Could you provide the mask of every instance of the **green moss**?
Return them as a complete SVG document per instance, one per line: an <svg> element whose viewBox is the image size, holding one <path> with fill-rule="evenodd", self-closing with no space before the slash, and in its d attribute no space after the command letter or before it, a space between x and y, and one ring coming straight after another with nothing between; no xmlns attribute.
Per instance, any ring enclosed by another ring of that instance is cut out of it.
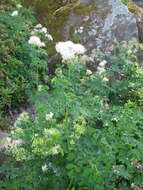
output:
<svg viewBox="0 0 143 190"><path fill-rule="evenodd" d="M84 15L88 14L93 11L96 11L98 9L95 7L87 6L86 4L80 3L80 4L74 7L74 13L80 15Z"/></svg>

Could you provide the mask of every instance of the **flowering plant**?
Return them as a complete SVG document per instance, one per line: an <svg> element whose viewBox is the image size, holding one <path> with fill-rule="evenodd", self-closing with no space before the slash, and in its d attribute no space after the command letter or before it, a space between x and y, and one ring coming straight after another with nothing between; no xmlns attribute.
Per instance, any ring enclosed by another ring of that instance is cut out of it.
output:
<svg viewBox="0 0 143 190"><path fill-rule="evenodd" d="M142 94L143 72L142 65L134 64L135 50L131 43L115 47L119 50L117 56L115 50L109 55L105 55L95 71L89 71L83 63L82 59L76 57L70 61L70 74L69 67L59 66L51 82L52 90L47 90L43 88L35 94L32 99L36 107L36 115L34 121L26 116L22 121L16 123L12 135L13 140L22 139L22 144L11 148L10 152L16 160L22 162L19 170L18 166L14 166L15 173L11 173L7 167L0 170L7 172L7 179L4 184L16 184L17 189L35 189L39 190L50 189L92 189L104 189L108 190L115 189L129 189L142 186L143 173L142 138L143 140L142 127L143 118L142 107L142 102L143 98ZM129 48L133 55L128 55ZM13 163L8 162L10 166Z"/></svg>

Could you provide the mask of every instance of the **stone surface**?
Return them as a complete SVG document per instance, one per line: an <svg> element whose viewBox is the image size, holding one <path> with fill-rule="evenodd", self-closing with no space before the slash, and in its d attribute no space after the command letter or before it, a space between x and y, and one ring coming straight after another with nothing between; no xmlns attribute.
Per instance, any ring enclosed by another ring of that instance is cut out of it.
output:
<svg viewBox="0 0 143 190"><path fill-rule="evenodd" d="M138 29L139 40L142 44L143 42L143 2L141 0L135 1L130 0L128 4L128 10L133 13L135 14L136 18L137 25Z"/></svg>
<svg viewBox="0 0 143 190"><path fill-rule="evenodd" d="M0 148L3 148L7 146L8 144L9 139L8 141L9 138L8 137L8 134L9 133L5 132L0 131Z"/></svg>
<svg viewBox="0 0 143 190"><path fill-rule="evenodd" d="M54 38L54 42L72 40L77 39L77 35L80 42L89 50L96 48L100 48L103 50L107 50L115 40L116 41L128 40L135 36L138 36L138 34L135 16L129 12L126 6L122 4L120 0L78 0L81 4L77 6L73 5L73 9L71 6L66 8L66 7L62 8L58 13L58 15L54 15L54 12L59 8L55 0L44 0L41 2L35 0L34 3L30 3L30 1L24 0L26 4L33 5L35 9L36 15L39 21L46 26L47 26L50 32Z"/></svg>
<svg viewBox="0 0 143 190"><path fill-rule="evenodd" d="M79 16L75 14L71 13L65 27L66 32L65 33L65 39L67 40L71 38L69 30L74 26L80 27L81 25L84 27L83 32L81 36L81 43L85 45L88 49L96 48L100 48L104 50L108 49L114 41L119 41L128 40L132 38L133 37L137 37L138 35L136 20L135 16L131 13L129 12L126 6L122 4L120 0L94 0L94 6L96 7L96 11L92 11L90 12L88 20L84 19L88 16L86 14L86 17L81 15ZM91 1L89 0L89 6Z"/></svg>

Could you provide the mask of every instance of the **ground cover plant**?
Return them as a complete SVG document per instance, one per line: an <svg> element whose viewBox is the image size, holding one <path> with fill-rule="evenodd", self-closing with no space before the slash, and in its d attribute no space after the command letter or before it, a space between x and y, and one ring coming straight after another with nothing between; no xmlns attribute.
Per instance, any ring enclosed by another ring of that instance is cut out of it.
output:
<svg viewBox="0 0 143 190"><path fill-rule="evenodd" d="M37 113L33 121L27 113L22 113L16 122L13 130L11 136L13 140L22 140L22 143L16 146L12 146L6 154L13 157L13 162L11 158L0 168L1 178L0 187L5 190L9 189L14 190L45 190L49 189L56 190L81 190L85 189L92 190L111 190L123 189L128 190L132 189L136 186L141 187L143 180L143 114L142 110L143 102L142 92L143 76L143 65L139 63L137 50L142 51L142 45L138 44L136 40L128 43L124 42L113 49L112 53L109 55L104 54L99 56L100 61L95 71L92 71L87 68L83 57L81 58L77 57L70 61L66 61L56 69L55 75L51 81L52 89L47 86L39 85L39 90L31 99L35 104Z"/></svg>
<svg viewBox="0 0 143 190"><path fill-rule="evenodd" d="M17 107L22 103L26 101L31 93L35 90L37 86L40 81L44 81L44 77L47 73L47 52L39 48L28 43L29 38L31 34L32 28L35 22L33 14L30 10L23 7L22 8L18 1L1 0L0 3L0 127L4 127L6 124L6 117L3 116L9 115L9 111Z"/></svg>

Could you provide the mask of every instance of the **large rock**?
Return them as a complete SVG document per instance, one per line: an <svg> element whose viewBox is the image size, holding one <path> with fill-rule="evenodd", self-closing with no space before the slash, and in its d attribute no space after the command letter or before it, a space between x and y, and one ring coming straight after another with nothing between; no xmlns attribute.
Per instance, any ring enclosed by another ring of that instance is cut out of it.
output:
<svg viewBox="0 0 143 190"><path fill-rule="evenodd" d="M39 21L46 26L47 26L54 39L55 42L62 41L70 40L77 39L77 34L81 35L80 36L80 42L85 45L88 50L99 47L103 50L108 49L114 41L128 40L135 36L138 36L136 21L134 14L130 13L125 5L122 4L120 0L73 0L74 3L61 8L59 8L58 1L52 0L45 0L39 1L35 0L31 1L25 0L24 1L26 5L34 6L36 15ZM75 31L77 33L75 36Z"/></svg>
<svg viewBox="0 0 143 190"><path fill-rule="evenodd" d="M104 50L109 48L114 41L118 41L129 40L133 37L138 37L138 32L136 23L136 19L134 15L135 14L130 13L125 5L122 4L120 0L94 0L94 4L91 5L95 7L96 7L96 11L92 11L88 14L85 16L81 14L81 15L76 14L76 11L73 11L70 15L65 27L65 39L67 40L71 38L71 30L74 26L74 28L78 27L83 26L83 34L80 30L78 31L82 33L81 36L81 43L85 44L85 46L89 49L96 48L96 47L100 48ZM84 0L84 4L88 2L88 6L90 6L92 1L88 0Z"/></svg>

